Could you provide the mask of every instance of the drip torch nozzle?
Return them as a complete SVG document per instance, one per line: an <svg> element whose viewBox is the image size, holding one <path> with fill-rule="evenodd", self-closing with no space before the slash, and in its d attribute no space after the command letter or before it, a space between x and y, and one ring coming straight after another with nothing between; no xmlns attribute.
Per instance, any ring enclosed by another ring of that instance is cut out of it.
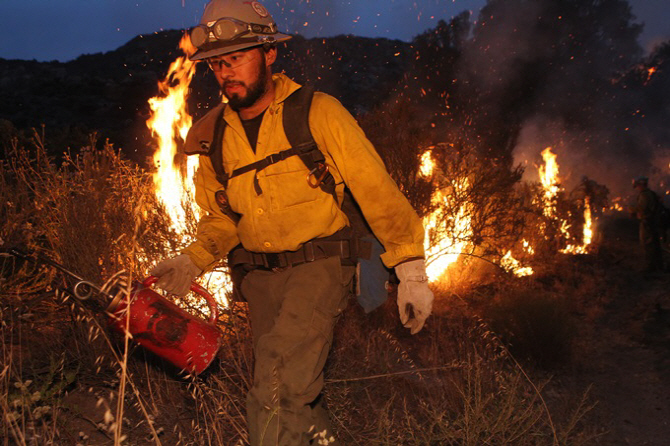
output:
<svg viewBox="0 0 670 446"><path fill-rule="evenodd" d="M78 299L83 301L87 300L96 292L108 298L110 297L106 292L99 287L89 281L86 280L66 268L62 265L41 254L30 255L18 248L10 248L8 251L9 254L21 259L29 261L36 264L45 264L58 270L62 273L68 276L75 281L72 291L72 294Z"/></svg>

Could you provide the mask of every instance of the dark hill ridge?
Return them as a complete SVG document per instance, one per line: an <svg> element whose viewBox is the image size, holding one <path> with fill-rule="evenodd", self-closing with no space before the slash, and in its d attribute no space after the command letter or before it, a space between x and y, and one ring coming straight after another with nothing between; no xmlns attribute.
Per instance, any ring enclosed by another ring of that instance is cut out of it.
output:
<svg viewBox="0 0 670 446"><path fill-rule="evenodd" d="M90 131L97 130L100 138L108 138L135 160L142 161L150 152L151 139L145 123L149 115L148 99L158 94L157 84L166 74L170 63L182 54L177 46L183 32L174 30L136 37L115 51L81 56L67 63L0 59L0 136L5 141L16 127L26 136L32 127L46 126L47 143L56 151L69 147L77 149L86 145ZM296 35L281 51L276 70L284 72L298 81L312 84L318 89L335 95L353 112L368 110L388 97L406 70L410 45L400 41L342 36L323 39L306 39ZM204 68L200 68L193 82L190 101L191 113L197 118L218 98L217 87L212 76Z"/></svg>

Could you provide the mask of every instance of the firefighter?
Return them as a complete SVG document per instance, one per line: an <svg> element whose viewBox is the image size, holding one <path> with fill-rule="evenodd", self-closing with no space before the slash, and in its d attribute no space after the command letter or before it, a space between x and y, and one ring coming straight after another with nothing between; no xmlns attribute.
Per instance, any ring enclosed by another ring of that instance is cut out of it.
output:
<svg viewBox="0 0 670 446"><path fill-rule="evenodd" d="M660 211L661 205L658 195L648 187L648 178L644 177L637 177L633 182L633 187L638 193L635 205L632 210L632 214L639 220L639 238L644 256L644 272L657 272L663 270L663 264L662 251L660 237Z"/></svg>
<svg viewBox="0 0 670 446"><path fill-rule="evenodd" d="M382 242L385 252L380 256L386 266L394 269L400 281L397 299L401 323L414 334L420 331L432 310L433 295L428 286L424 256L424 229L418 216L386 170L384 164L352 116L333 96L315 92L309 110L308 127L325 159L323 171L332 176L336 185L334 195L315 187L322 175L313 174L299 157L292 156L282 160L268 156L291 148L283 127L284 101L301 87L285 75L271 73L277 54L277 43L291 38L278 32L274 20L264 6L257 1L213 0L206 7L200 24L189 32L197 50L190 58L208 63L228 104L214 108L190 129L184 150L207 154L216 142L213 132L219 118L225 120L220 160L230 181L218 182L214 156L201 156L195 182L197 204L206 212L198 224L197 239L178 256L160 262L151 273L159 277L158 286L177 295L185 294L192 279L212 268L234 248L249 260L239 288L249 307L255 358L253 384L247 396L247 420L251 445L296 445L315 444L334 435L320 399L324 381L323 368L331 345L335 323L347 304L355 271L355 263L350 257L351 240L347 217L338 206L347 185L377 238ZM235 170L269 158L276 162L235 176Z"/></svg>

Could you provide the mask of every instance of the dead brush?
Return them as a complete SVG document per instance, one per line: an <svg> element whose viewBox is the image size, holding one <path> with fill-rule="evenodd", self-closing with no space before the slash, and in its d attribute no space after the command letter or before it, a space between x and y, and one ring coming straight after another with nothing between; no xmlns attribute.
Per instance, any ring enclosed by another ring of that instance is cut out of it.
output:
<svg viewBox="0 0 670 446"><path fill-rule="evenodd" d="M99 284L116 271L123 269L136 276L146 269L152 259L174 246L172 230L154 198L150 176L124 160L108 143L98 151L95 140L76 157L65 155L61 166L56 166L47 153L43 133L35 132L31 148L20 147L14 139L8 160L2 167L3 199L9 205L2 210L6 217L0 230L4 244L44 255L66 265L77 274ZM119 352L100 324L100 314L93 314L71 298L68 305L56 291L67 286L67 282L47 268L15 264L15 259L3 256L2 273L3 343L31 353L31 362L4 349L16 366L7 373L24 383L24 376L40 369L40 356L33 353L39 351L64 352L68 363L78 363L77 381L87 374L109 374L120 382L116 419L123 419L124 383L129 382L134 395L140 395L131 380L127 367L128 348ZM43 434L25 435L28 420L24 417L13 431L23 433L22 445ZM17 313L25 318L27 311L34 316L37 309L41 312L30 324L14 320L6 331L8 319ZM117 423L112 437L118 442L123 437L121 423ZM61 435L72 439L71 434L57 428L51 431L53 439ZM40 344L39 339L48 336L50 342ZM105 308L106 302L96 302L100 308ZM61 413L63 407L53 407Z"/></svg>
<svg viewBox="0 0 670 446"><path fill-rule="evenodd" d="M573 343L577 335L576 322L570 311L568 300L564 297L545 291L538 287L532 288L511 286L498 292L484 307L483 317L488 323L493 331L498 334L516 357L547 369L551 369L570 364L573 352Z"/></svg>
<svg viewBox="0 0 670 446"><path fill-rule="evenodd" d="M339 439L345 444L378 445L465 445L498 444L533 445L582 444L580 423L589 406L585 404L577 408L571 423L556 424L543 399L542 387L534 384L486 323L479 320L465 307L454 305L431 316L425 333L410 338L397 324L395 303L389 301L386 306L369 315L354 307L347 310L336 332L334 349L327 368L326 401L337 428ZM449 299L443 295L437 299Z"/></svg>

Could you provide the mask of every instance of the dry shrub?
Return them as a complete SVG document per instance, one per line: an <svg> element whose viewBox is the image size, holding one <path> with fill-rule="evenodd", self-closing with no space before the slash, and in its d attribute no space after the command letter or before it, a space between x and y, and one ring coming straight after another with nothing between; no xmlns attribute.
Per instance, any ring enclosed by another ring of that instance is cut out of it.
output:
<svg viewBox="0 0 670 446"><path fill-rule="evenodd" d="M75 157L65 154L59 166L48 154L43 133L35 132L32 147L22 147L13 139L7 161L2 164L0 171L2 210L0 231L3 247L14 247L55 260L83 278L99 285L117 271L124 269L137 278L157 256L163 256L174 248L173 234L168 221L155 200L150 175L126 161L108 144L97 150L95 139ZM87 415L62 406L59 402L67 389L88 382L128 382L132 398L137 398L143 418L149 415L125 364L128 356L121 343L109 338L101 310L108 303L101 299L94 299L84 306L66 292L74 283L54 270L3 254L1 258L0 297L2 316L3 369L1 383L3 420L13 419L4 429L5 438L12 436L17 444L31 444L49 438L48 442L72 444L78 439L68 428L64 413L83 418ZM43 396L35 401L44 401L48 393L50 412L38 414L44 422L36 429L37 414L9 392L13 385L34 393L36 385ZM108 427L96 428L104 433L103 438L120 438L123 424L113 422L114 415L109 411L103 415ZM117 388L116 399L126 400L124 392ZM49 364L59 363L60 376ZM117 410L116 418L121 419L124 410ZM125 401L128 409L132 413L130 401ZM32 381L32 386L26 386L25 381Z"/></svg>
<svg viewBox="0 0 670 446"><path fill-rule="evenodd" d="M549 369L569 364L572 357L572 348L576 333L576 323L570 311L570 300L563 296L548 292L540 288L527 285L523 287L514 286L498 291L491 301L485 305L482 315L494 332L498 334L516 357L535 365Z"/></svg>
<svg viewBox="0 0 670 446"><path fill-rule="evenodd" d="M384 107L378 108L361 117L359 121L361 126L379 153L391 175L417 212L422 216L430 213L431 197L434 189L430 181L419 174L421 162L421 155L426 147L431 144L426 122L417 117L418 112L407 100L399 100Z"/></svg>
<svg viewBox="0 0 670 446"><path fill-rule="evenodd" d="M155 196L150 174L124 160L118 151L106 143L100 151L93 135L90 146L86 147L75 157L65 154L61 165L57 166L48 154L43 135L36 133L33 148L14 147L7 165L3 169L4 182L9 184L12 195L8 200L10 210L14 209L10 224L2 228L2 237L12 244L21 244L32 251L38 251L63 264L79 275L97 283L121 269L129 269L135 275L146 270L150 261L174 251L177 238ZM136 255L132 258L127 257L130 252Z"/></svg>
<svg viewBox="0 0 670 446"><path fill-rule="evenodd" d="M457 445L506 444L524 445L583 444L579 425L587 403L575 409L576 419L559 426L553 421L542 396L542 388L533 384L487 324L472 317L466 307L453 302L445 306L446 295L438 296L440 304L423 332L412 338L397 322L395 303L390 301L381 309L367 315L355 306L349 307L336 331L335 345L327 367L326 400L341 441L345 444L388 445Z"/></svg>

